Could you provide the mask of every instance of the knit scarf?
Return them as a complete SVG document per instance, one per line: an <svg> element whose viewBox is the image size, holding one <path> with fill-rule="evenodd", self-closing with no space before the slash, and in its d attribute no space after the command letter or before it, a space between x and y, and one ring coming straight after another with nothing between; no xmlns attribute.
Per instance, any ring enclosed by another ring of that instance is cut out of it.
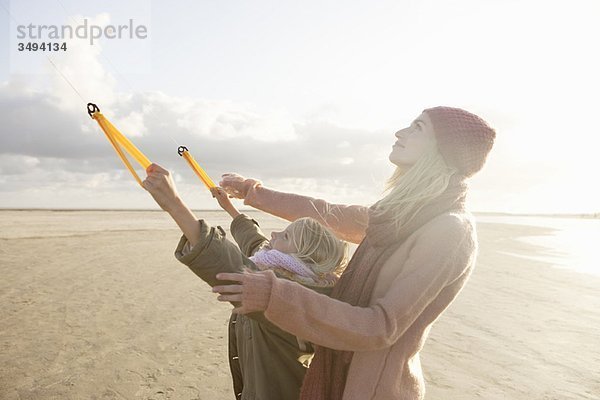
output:
<svg viewBox="0 0 600 400"><path fill-rule="evenodd" d="M467 188L462 176L453 175L448 187L441 195L427 203L406 223L398 229L394 224L390 211L382 213L378 208L378 202L369 208L369 221L365 237L359 245L347 267L332 291L331 297L359 307L366 307L370 305L371 296L381 268L391 256L413 232L437 216L452 210L463 211ZM354 352L334 350L317 345L314 358L306 375L301 390L300 400L342 400L348 371Z"/></svg>
<svg viewBox="0 0 600 400"><path fill-rule="evenodd" d="M309 267L290 255L274 249L261 249L249 258L254 261L261 270L268 269L273 269L277 267L280 267L297 275L308 278L315 278L316 276L314 272Z"/></svg>
<svg viewBox="0 0 600 400"><path fill-rule="evenodd" d="M338 277L332 273L317 274L306 264L300 261L291 255L279 251L274 249L264 248L255 253L250 259L254 262L259 270L272 270L277 276L300 283L305 286L317 288L332 288L338 280Z"/></svg>

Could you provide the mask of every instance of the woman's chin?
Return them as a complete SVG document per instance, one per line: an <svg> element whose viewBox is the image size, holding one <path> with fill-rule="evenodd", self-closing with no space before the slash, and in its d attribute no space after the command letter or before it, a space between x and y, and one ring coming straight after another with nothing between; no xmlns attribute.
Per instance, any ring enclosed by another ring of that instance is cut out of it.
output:
<svg viewBox="0 0 600 400"><path fill-rule="evenodd" d="M409 169L413 164L397 158L389 157L389 161L394 165L397 167L402 169L405 170Z"/></svg>
<svg viewBox="0 0 600 400"><path fill-rule="evenodd" d="M399 167L403 167L407 165L406 164L402 158L400 157L395 156L394 153L391 153L388 158L391 163Z"/></svg>

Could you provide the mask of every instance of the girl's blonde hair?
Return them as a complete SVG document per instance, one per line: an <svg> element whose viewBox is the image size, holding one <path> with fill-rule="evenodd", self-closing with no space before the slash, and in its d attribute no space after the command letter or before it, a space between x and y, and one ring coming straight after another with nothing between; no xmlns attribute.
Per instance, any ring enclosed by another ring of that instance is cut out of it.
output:
<svg viewBox="0 0 600 400"><path fill-rule="evenodd" d="M297 253L290 254L299 260L309 265L317 275L332 273L339 276L343 271L347 264L348 260L348 250L349 246L347 242L339 239L329 230L316 220L309 217L305 217L297 220L290 224L290 230L292 243L298 249Z"/></svg>
<svg viewBox="0 0 600 400"><path fill-rule="evenodd" d="M440 195L447 189L451 177L458 172L456 168L448 166L439 151L436 143L432 141L432 144L418 160L415 164L407 168L397 167L394 173L387 181L384 191L387 195L376 204L375 213L391 215L392 221L398 229L412 219L427 203Z"/></svg>

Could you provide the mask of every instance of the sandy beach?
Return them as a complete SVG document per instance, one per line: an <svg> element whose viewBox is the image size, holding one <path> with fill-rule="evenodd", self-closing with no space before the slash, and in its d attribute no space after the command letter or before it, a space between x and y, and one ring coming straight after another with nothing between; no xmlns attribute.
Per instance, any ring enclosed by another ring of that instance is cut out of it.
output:
<svg viewBox="0 0 600 400"><path fill-rule="evenodd" d="M0 399L233 399L227 362L226 329L230 306L218 302L206 285L172 256L180 234L174 223L163 212L99 211L0 211ZM422 354L428 399L600 399L600 277L552 267L549 263L530 258L549 250L521 241L518 237L550 235L550 228L492 223L478 223L480 253L475 271L464 291L433 328ZM252 211L266 233L284 227L287 222ZM197 212L198 216L229 229L229 219L224 212Z"/></svg>

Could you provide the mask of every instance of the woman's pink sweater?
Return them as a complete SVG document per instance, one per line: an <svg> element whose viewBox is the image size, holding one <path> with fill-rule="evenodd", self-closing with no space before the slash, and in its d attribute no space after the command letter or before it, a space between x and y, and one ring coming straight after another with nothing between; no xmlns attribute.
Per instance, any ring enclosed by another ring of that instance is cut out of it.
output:
<svg viewBox="0 0 600 400"><path fill-rule="evenodd" d="M411 234L383 266L375 286L369 307L357 307L314 292L295 283L271 276L267 289L271 292L267 297L259 294L266 286L259 283L248 291L264 299L268 298L264 316L281 328L305 340L321 346L354 352L344 391L344 400L391 399L423 399L425 391L419 355L432 324L450 304L465 284L474 265L477 252L477 241L474 220L471 214L454 212L439 215ZM333 205L309 197L273 191L258 185L250 189L243 203L292 221L305 215L319 219L344 238L358 243L363 238L368 219L366 207Z"/></svg>

